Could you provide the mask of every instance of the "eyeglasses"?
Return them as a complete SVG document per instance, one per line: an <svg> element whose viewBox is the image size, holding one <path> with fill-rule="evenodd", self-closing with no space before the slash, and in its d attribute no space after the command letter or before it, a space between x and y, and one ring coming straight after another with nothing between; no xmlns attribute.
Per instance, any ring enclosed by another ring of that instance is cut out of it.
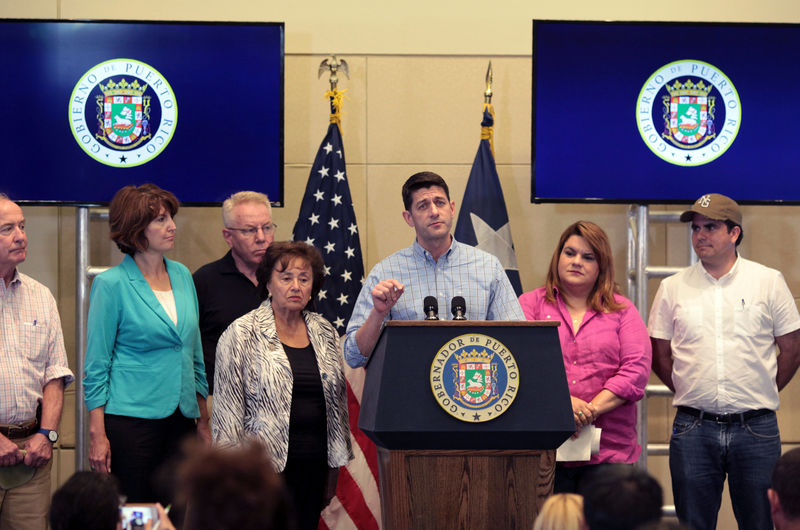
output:
<svg viewBox="0 0 800 530"><path fill-rule="evenodd" d="M274 223L270 223L257 227L238 228L230 227L226 227L227 230L232 230L240 232L244 237L254 237L260 229L266 236L274 232L278 225Z"/></svg>

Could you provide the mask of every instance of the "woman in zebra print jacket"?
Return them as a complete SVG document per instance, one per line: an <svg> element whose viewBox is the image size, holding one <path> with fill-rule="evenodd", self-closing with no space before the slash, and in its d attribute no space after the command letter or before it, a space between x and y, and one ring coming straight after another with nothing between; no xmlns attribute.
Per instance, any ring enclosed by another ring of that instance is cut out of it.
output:
<svg viewBox="0 0 800 530"><path fill-rule="evenodd" d="M339 466L345 465L352 457L347 408L347 395L341 354L335 329L323 316L310 310L324 279L324 264L318 249L301 242L279 242L269 246L257 271L257 278L263 302L258 308L234 321L218 341L212 421L212 436L215 443L222 446L238 445L248 438L256 438L266 445L276 470L282 473L296 508L300 528L317 528L320 512L333 493Z"/></svg>

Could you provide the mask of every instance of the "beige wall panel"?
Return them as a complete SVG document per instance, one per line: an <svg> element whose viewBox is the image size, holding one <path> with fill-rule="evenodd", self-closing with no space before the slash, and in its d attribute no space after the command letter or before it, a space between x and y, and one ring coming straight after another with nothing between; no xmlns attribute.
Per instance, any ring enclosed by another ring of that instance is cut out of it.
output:
<svg viewBox="0 0 800 530"><path fill-rule="evenodd" d="M291 53L355 53L506 54L529 54L531 50L531 19L648 20L755 21L791 22L800 20L800 13L796 4L785 0L767 0L763 2L712 0L694 5L692 10L665 10L663 5L624 0L597 2L590 0L548 3L509 2L490 5L474 0L437 2L410 0L402 4L344 0L333 6L321 0L275 3L234 0L220 2L179 0L170 2L142 0L131 9L121 9L116 3L97 0L51 0L51 5L60 7L59 17L70 18L285 21L287 29L286 49ZM32 16L27 8L20 7L13 10L19 16Z"/></svg>
<svg viewBox="0 0 800 530"><path fill-rule="evenodd" d="M58 286L57 299L66 349L70 368L75 371L76 362L75 341L76 283L76 247L75 228L76 208L70 207L58 207L58 219L60 234L57 249L59 257Z"/></svg>
<svg viewBox="0 0 800 530"><path fill-rule="evenodd" d="M286 164L312 164L329 123L330 109L329 99L323 95L330 88L328 71L318 78L319 65L326 56L287 55L285 63L284 154ZM341 127L347 164L364 163L366 159L366 133L367 129L366 112L366 58L362 56L342 56L347 62L350 75L349 80L340 70L338 88L346 90L342 113Z"/></svg>
<svg viewBox="0 0 800 530"><path fill-rule="evenodd" d="M367 58L367 111L369 118L368 142L369 148L368 163L414 164L472 163L480 140L485 75L489 57L371 57ZM531 71L530 58L492 58L495 81L493 87L496 116L495 143L498 163L530 164L530 99Z"/></svg>
<svg viewBox="0 0 800 530"><path fill-rule="evenodd" d="M747 258L777 269L782 272L795 298L800 297L800 269L797 265L797 259L800 254L800 232L797 221L800 216L800 206L745 206L743 210L743 218L744 238L741 244L742 255Z"/></svg>
<svg viewBox="0 0 800 530"><path fill-rule="evenodd" d="M0 5L0 18L35 18L52 19L59 18L59 6L57 0L4 0Z"/></svg>
<svg viewBox="0 0 800 530"><path fill-rule="evenodd" d="M58 462L54 461L53 467L51 471L51 479L54 479L53 475L57 475L58 483L53 482L54 485L52 491L55 491L57 485L63 484L75 471L75 453L74 449L60 449L58 452Z"/></svg>
<svg viewBox="0 0 800 530"><path fill-rule="evenodd" d="M668 443L671 433L672 422L675 414L675 410L672 406L672 397L655 396L647 398L648 414L648 438L651 443ZM662 384L655 375L651 375L650 384Z"/></svg>
<svg viewBox="0 0 800 530"><path fill-rule="evenodd" d="M47 206L29 206L23 205L22 208L26 223L26 233L28 240L28 250L25 262L20 266L20 270L48 287L56 298L58 294L59 283L58 285L59 258L57 245L59 240L58 208Z"/></svg>
<svg viewBox="0 0 800 530"><path fill-rule="evenodd" d="M781 405L778 414L778 420L781 436L781 441L784 443L800 444L800 376L796 375L790 383L781 391L780 396Z"/></svg>
<svg viewBox="0 0 800 530"><path fill-rule="evenodd" d="M75 448L76 432L75 426L76 416L76 387L73 383L65 390L61 422L58 430L59 434L59 438L58 445L63 448L66 447Z"/></svg>

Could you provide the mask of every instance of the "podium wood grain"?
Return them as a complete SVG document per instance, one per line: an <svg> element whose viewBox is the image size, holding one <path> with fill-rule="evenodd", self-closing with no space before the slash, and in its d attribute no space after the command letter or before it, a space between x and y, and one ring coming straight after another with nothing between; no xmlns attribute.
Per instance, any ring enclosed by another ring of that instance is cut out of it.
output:
<svg viewBox="0 0 800 530"><path fill-rule="evenodd" d="M383 528L387 530L412 529L448 529L531 528L540 508L552 490L555 465L555 450L433 450L388 450L378 447Z"/></svg>

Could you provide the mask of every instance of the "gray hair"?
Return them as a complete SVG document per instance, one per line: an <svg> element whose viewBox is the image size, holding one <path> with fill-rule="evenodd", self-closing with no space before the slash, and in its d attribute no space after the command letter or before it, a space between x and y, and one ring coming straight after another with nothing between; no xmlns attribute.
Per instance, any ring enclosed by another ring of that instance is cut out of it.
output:
<svg viewBox="0 0 800 530"><path fill-rule="evenodd" d="M259 192L251 191L241 191L233 194L224 201L222 205L222 211L223 225L228 228L233 212L233 208L238 205L247 202L252 202L265 205L271 216L271 205L267 195Z"/></svg>

